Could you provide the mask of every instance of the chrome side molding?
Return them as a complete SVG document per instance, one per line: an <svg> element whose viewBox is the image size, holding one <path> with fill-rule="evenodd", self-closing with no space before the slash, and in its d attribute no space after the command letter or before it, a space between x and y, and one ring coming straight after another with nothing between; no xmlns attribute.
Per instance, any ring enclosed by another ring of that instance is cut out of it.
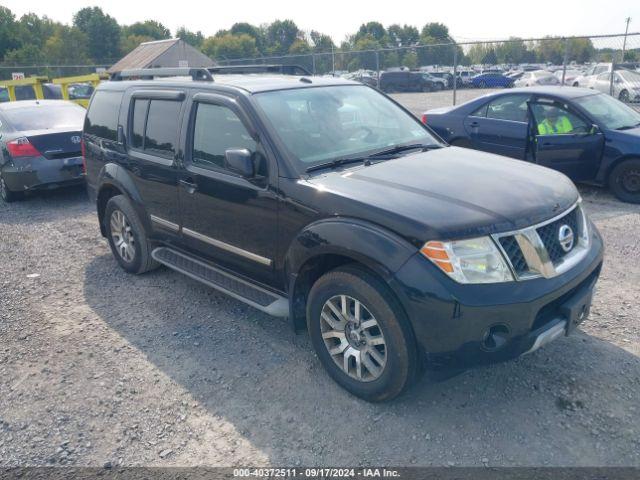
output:
<svg viewBox="0 0 640 480"><path fill-rule="evenodd" d="M267 266L271 266L272 260L254 253L207 236L187 228L182 227L183 234L191 237L213 246L227 251Z"/></svg>

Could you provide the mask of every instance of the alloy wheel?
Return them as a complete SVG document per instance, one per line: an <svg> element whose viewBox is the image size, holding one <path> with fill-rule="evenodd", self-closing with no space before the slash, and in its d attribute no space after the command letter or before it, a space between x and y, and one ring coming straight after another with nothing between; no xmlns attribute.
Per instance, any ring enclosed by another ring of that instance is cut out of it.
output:
<svg viewBox="0 0 640 480"><path fill-rule="evenodd" d="M621 181L623 188L628 192L634 194L640 193L640 171L633 169L626 172L622 178Z"/></svg>
<svg viewBox="0 0 640 480"><path fill-rule="evenodd" d="M127 218L121 210L114 210L110 219L110 230L113 243L117 252L124 261L131 263L135 257L135 240L131 226Z"/></svg>
<svg viewBox="0 0 640 480"><path fill-rule="evenodd" d="M382 375L387 361L387 348L383 333L378 322L365 305L358 300L347 295L337 295L326 301L321 312L321 331L324 344L336 365L349 376L359 381L368 382L375 380Z"/></svg>

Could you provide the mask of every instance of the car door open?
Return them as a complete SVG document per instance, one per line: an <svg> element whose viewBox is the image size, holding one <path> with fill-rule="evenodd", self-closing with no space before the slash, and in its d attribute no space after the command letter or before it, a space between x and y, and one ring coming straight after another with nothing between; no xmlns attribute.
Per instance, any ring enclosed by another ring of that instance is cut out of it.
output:
<svg viewBox="0 0 640 480"><path fill-rule="evenodd" d="M600 129L586 121L583 117L566 105L552 99L539 98L528 102L531 121L529 125L530 133L530 146L536 163L560 171L576 181L594 178L600 164L604 146L604 136Z"/></svg>

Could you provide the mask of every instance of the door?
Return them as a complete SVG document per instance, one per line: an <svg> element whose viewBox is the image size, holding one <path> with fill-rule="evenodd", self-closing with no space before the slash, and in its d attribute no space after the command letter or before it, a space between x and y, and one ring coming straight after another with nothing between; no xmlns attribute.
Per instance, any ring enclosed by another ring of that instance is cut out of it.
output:
<svg viewBox="0 0 640 480"><path fill-rule="evenodd" d="M185 162L179 189L182 217L182 238L186 247L238 273L272 284L277 241L277 198L275 190L277 176L274 163L270 165L264 149L244 112L234 100L221 95L199 93L193 97L185 136L186 148ZM243 176L230 169L225 159L225 152L231 149L245 149L250 152L254 168L254 175Z"/></svg>
<svg viewBox="0 0 640 480"><path fill-rule="evenodd" d="M529 103L532 120L532 146L535 162L541 165L560 171L576 181L593 179L598 171L604 147L604 135L589 122L566 104L550 99L540 98Z"/></svg>
<svg viewBox="0 0 640 480"><path fill-rule="evenodd" d="M177 236L179 228L180 214L178 206L178 171L176 163L177 145L181 115L185 93L178 91L159 91L135 91L131 98L128 119L128 160L122 164L130 173L146 210L150 217L155 236Z"/></svg>
<svg viewBox="0 0 640 480"><path fill-rule="evenodd" d="M526 155L528 128L528 117L527 102L530 98L530 94L508 94L499 96L473 113L465 119L465 128L472 142L473 148L518 159L524 159Z"/></svg>

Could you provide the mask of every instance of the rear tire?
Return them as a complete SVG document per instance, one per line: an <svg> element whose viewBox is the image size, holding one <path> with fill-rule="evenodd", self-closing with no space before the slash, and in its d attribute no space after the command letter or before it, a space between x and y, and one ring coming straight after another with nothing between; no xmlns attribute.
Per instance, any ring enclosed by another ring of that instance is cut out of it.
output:
<svg viewBox="0 0 640 480"><path fill-rule="evenodd" d="M25 196L23 192L17 192L9 190L1 174L0 175L0 196L6 203L10 203L21 199Z"/></svg>
<svg viewBox="0 0 640 480"><path fill-rule="evenodd" d="M109 199L106 205L103 221L110 247L114 256L122 268L129 273L140 274L157 268L159 264L151 257L152 246L148 239L145 229L138 215L127 198L123 195L118 195Z"/></svg>
<svg viewBox="0 0 640 480"><path fill-rule="evenodd" d="M394 296L386 285L374 275L357 266L345 266L323 275L311 288L307 305L307 323L314 348L321 362L331 377L340 385L354 395L371 402L379 402L394 399L414 382L418 374L418 354L414 334L405 315ZM336 315L330 304L342 315Z"/></svg>
<svg viewBox="0 0 640 480"><path fill-rule="evenodd" d="M640 204L640 159L630 159L621 162L613 168L609 176L609 187L612 192L619 200L630 203Z"/></svg>
<svg viewBox="0 0 640 480"><path fill-rule="evenodd" d="M619 100L624 103L629 103L630 98L629 96L629 92L626 90L624 90L620 92L619 96Z"/></svg>

